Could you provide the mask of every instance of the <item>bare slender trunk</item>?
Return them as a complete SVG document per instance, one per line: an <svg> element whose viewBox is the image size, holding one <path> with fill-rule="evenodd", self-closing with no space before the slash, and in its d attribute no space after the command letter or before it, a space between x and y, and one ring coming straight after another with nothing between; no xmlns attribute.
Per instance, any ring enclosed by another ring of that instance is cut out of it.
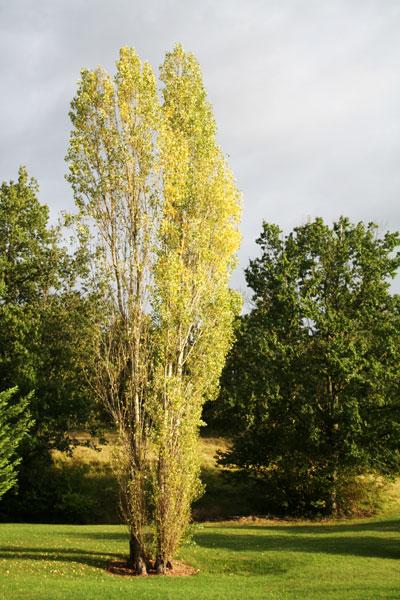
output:
<svg viewBox="0 0 400 600"><path fill-rule="evenodd" d="M331 484L329 492L328 505L328 514L335 517L337 514L337 470L338 469L334 468L330 476L330 482Z"/></svg>
<svg viewBox="0 0 400 600"><path fill-rule="evenodd" d="M139 542L134 534L131 530L129 544L130 551L129 562L130 566L134 569L136 575L140 575L145 576L148 574L145 560L141 553L141 548Z"/></svg>

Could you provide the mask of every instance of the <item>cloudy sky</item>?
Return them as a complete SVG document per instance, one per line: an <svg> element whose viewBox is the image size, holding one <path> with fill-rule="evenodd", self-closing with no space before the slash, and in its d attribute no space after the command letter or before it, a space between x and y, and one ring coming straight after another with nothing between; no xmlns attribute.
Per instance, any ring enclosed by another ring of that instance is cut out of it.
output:
<svg viewBox="0 0 400 600"><path fill-rule="evenodd" d="M166 52L178 41L197 56L202 67L209 98L214 107L222 148L228 156L243 196L243 241L240 253L240 265L233 282L244 292L243 268L256 250L255 241L263 219L278 223L286 231L316 215L331 220L343 213L354 220L375 220L382 229L400 228L400 7L398 0L12 0L0 0L0 67L1 79L0 142L0 180L15 178L19 164L25 164L41 185L41 201L50 205L53 221L60 210L73 208L72 194L64 178L64 160L70 127L68 113L81 66L112 68L121 45L132 45L157 68Z"/></svg>

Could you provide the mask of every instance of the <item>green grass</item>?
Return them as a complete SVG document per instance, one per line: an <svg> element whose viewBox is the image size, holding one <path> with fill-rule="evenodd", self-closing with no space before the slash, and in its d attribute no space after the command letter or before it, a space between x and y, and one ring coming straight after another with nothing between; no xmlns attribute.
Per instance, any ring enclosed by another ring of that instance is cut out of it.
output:
<svg viewBox="0 0 400 600"><path fill-rule="evenodd" d="M193 541L182 548L179 557L201 570L198 575L186 578L128 578L109 574L105 568L110 561L125 559L128 545L126 529L120 525L56 525L0 524L0 600L114 600L134 599L141 600L266 600L270 599L371 600L382 598L400 599L400 479L393 486L386 508L386 514L372 519L323 522L274 521L243 519L239 521L197 524L193 528ZM114 514L116 488L110 460L113 447L111 443L99 452L79 447L71 458L55 454L56 467L67 474L65 490L73 496L72 510L82 497L90 500L87 509L89 519L118 518ZM202 474L208 491L195 506L195 517L210 519L252 512L248 489L235 486L224 478L214 459L216 450L227 447L224 438L209 437L201 440L199 451L202 458Z"/></svg>
<svg viewBox="0 0 400 600"><path fill-rule="evenodd" d="M196 525L194 529L194 542L183 547L179 556L201 570L198 575L185 578L154 577L144 578L121 577L107 573L104 568L110 560L124 558L127 548L127 535L124 526L112 525L97 526L5 524L0 525L0 599L54 600L129 599L149 600L302 599L371 600L400 597L400 515L398 511L385 518L322 523L298 522L251 521Z"/></svg>

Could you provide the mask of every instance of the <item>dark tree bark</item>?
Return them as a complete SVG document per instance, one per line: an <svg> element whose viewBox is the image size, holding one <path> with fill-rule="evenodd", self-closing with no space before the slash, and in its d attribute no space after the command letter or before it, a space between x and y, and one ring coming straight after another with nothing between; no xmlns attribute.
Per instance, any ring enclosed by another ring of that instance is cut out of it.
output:
<svg viewBox="0 0 400 600"><path fill-rule="evenodd" d="M133 533L131 533L130 538L129 544L130 550L129 564L134 570L136 575L140 575L145 576L148 574L147 571L146 563L143 556L141 554L140 545L137 539Z"/></svg>
<svg viewBox="0 0 400 600"><path fill-rule="evenodd" d="M158 557L155 564L155 570L157 574L161 575L165 575L167 567L164 560L163 560L159 557Z"/></svg>

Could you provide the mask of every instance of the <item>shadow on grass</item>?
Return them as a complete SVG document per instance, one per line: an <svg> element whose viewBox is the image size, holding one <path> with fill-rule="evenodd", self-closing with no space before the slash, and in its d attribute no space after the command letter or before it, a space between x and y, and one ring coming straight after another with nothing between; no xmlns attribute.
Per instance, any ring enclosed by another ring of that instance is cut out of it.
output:
<svg viewBox="0 0 400 600"><path fill-rule="evenodd" d="M123 560L127 559L127 554L119 553L106 553L72 549L67 549L63 550L52 548L27 548L3 547L0 551L0 560L5 559L23 561L28 561L70 563L83 565L104 571L109 563L114 559ZM287 572L287 566L283 566L279 561L260 561L256 562L252 557L247 557L240 554L232 560L228 562L216 559L213 563L216 568L218 573L222 574L259 575L280 575Z"/></svg>
<svg viewBox="0 0 400 600"><path fill-rule="evenodd" d="M277 531L287 534L291 533L296 534L329 535L332 533L353 533L369 531L376 532L389 532L400 533L400 519L384 519L376 520L352 523L348 523L344 522L335 524L330 522L311 524L289 525L284 522L276 525L249 524L245 523L232 523L221 525L220 529L253 529L259 531Z"/></svg>
<svg viewBox="0 0 400 600"><path fill-rule="evenodd" d="M292 532L290 527L271 527L271 534L263 535L220 533L196 533L195 540L199 546L214 549L222 549L230 551L251 552L281 552L318 553L348 556L371 557L387 559L400 559L400 541L396 539L387 539L374 536L340 536L330 535L327 531L325 536L320 535L314 536L310 534L310 528L297 528ZM282 535L273 535L278 528ZM260 530L265 531L269 529L265 527Z"/></svg>
<svg viewBox="0 0 400 600"><path fill-rule="evenodd" d="M104 569L111 559L119 558L123 559L127 556L117 553L112 553L108 554L103 552L96 552L87 550L48 548L16 548L11 546L0 548L0 558L4 559L38 561L65 562L81 564L95 568Z"/></svg>
<svg viewBox="0 0 400 600"><path fill-rule="evenodd" d="M129 540L129 536L127 532L121 532L123 533L115 532L68 532L68 537L74 537L84 539L102 540L109 541L124 541L128 544ZM60 532L59 536L64 536L66 533Z"/></svg>
<svg viewBox="0 0 400 600"><path fill-rule="evenodd" d="M211 528L197 531L193 538L200 547L215 550L214 566L222 571L255 574L276 574L285 572L278 553L307 553L365 557L385 559L400 559L400 540L392 534L399 532L399 521L393 519L358 523L286 525L239 524L235 523L219 525L217 529ZM124 553L58 547L26 548L9 545L0 548L0 558L4 559L65 562L81 564L95 568L104 569L111 558L127 558ZM67 536L90 540L128 541L127 532L88 532L70 531ZM227 556L221 556L218 550L224 550L233 554L227 563ZM393 537L382 537L386 533Z"/></svg>

